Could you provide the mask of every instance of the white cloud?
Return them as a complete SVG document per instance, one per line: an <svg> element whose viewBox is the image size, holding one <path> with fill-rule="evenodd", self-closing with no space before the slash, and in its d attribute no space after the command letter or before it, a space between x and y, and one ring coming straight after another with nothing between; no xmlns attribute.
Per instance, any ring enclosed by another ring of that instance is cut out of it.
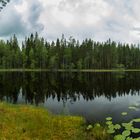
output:
<svg viewBox="0 0 140 140"><path fill-rule="evenodd" d="M18 0L18 2L17 4L17 0L11 0L11 1L7 6L0 14L0 33L0 37L2 37L7 38L7 37L12 35L15 34L21 37L22 37L32 32L36 32L35 31L41 32L42 31L44 27L43 24L42 25L40 21L39 23L39 18L42 11L42 4L37 0L36 0L35 4L33 0L24 1L22 0Z"/></svg>
<svg viewBox="0 0 140 140"><path fill-rule="evenodd" d="M11 35L16 29L19 34L23 35L37 31L43 36L49 39L54 39L61 36L62 32L67 36L73 36L79 39L89 38L93 38L96 40L105 40L110 38L116 41L129 42L135 43L139 42L140 36L140 18L139 9L140 1L134 0L35 0L37 1L31 0L19 0L17 4L17 0L13 0L13 2L9 3L7 8L4 9L0 14L0 28L5 29L9 25L9 31L5 32L5 34L0 31L0 36L4 35L7 36ZM12 26L10 25L10 21L7 20L7 16L12 22ZM14 25L19 28L13 29Z"/></svg>

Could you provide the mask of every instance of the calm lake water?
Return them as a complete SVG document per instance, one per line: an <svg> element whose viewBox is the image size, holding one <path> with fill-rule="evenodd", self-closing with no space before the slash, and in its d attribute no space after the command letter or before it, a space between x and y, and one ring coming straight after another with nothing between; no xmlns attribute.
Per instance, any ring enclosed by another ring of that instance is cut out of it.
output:
<svg viewBox="0 0 140 140"><path fill-rule="evenodd" d="M56 114L79 115L84 117L88 123L99 122L105 122L105 118L109 116L113 117L113 120L118 123L119 122L126 121L130 120L134 118L140 117L140 110L138 106L137 111L128 109L129 106L135 105L140 106L140 72L135 72L113 73L59 73L37 72L0 72L0 100L9 102L15 104L33 104L39 106L43 106L52 112ZM120 114L123 112L128 112L128 115L124 117Z"/></svg>

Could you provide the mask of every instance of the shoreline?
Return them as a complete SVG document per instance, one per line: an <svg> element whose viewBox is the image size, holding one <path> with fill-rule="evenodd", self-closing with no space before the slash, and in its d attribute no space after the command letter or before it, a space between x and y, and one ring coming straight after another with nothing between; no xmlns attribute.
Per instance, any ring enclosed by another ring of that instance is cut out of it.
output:
<svg viewBox="0 0 140 140"><path fill-rule="evenodd" d="M68 69L51 69L53 70L49 69L0 69L0 72L84 72L82 73L87 72L140 72L140 69L80 69L82 70L74 69L70 69L72 70Z"/></svg>
<svg viewBox="0 0 140 140"><path fill-rule="evenodd" d="M33 140L31 139L45 140L43 139L54 140L92 140L90 139L97 140L108 140L110 139L110 135L106 133L106 129L105 127L100 125L101 124L95 124L88 126L87 126L83 117L77 116L76 116L54 115L43 107L36 107L29 105L15 105L3 102L0 102L0 114L1 114L0 118L0 122L1 126L0 129L0 138L3 139L20 139L18 140L24 139Z"/></svg>

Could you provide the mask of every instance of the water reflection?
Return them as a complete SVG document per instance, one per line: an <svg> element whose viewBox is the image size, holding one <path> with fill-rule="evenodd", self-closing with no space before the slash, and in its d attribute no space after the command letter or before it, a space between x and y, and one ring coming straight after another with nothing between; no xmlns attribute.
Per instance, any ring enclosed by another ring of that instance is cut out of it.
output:
<svg viewBox="0 0 140 140"><path fill-rule="evenodd" d="M140 84L140 72L116 73L58 73L36 72L6 72L4 73L0 73L0 100L4 100L8 102L14 103L18 103L33 104L38 105L43 104L53 111L51 112L60 113L63 111L71 114L82 115L88 120L92 120L94 117L94 120L99 119L101 115L108 116L108 113L116 115L116 111L124 111L130 103L139 98ZM91 109L94 109L94 113L95 114L91 113Z"/></svg>
<svg viewBox="0 0 140 140"><path fill-rule="evenodd" d="M129 94L134 95L139 94L140 88L140 73L133 72L129 73L56 73L34 72L28 72L24 73L20 72L12 72L8 73L0 73L0 99L3 100L5 99L10 102L15 103L18 101L19 94L21 99L21 94L22 92L22 97L25 101L25 103L29 103L33 104L34 102L37 106L40 103L44 103L46 98L47 99L51 97L54 99L66 101L68 100L72 103L75 102L80 99L80 95L81 96L87 101L89 100L93 100L97 97L103 96L109 100L118 96L129 95Z"/></svg>

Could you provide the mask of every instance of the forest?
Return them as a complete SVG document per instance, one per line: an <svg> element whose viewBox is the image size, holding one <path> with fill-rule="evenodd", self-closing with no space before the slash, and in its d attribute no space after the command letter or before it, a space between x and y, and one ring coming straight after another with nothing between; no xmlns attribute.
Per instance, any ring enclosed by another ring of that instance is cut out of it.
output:
<svg viewBox="0 0 140 140"><path fill-rule="evenodd" d="M68 39L65 38L63 34L61 38L56 39L56 41L46 41L43 37L39 37L38 33L34 33L36 34L31 34L28 38L27 36L23 42L21 47L15 34L10 40L5 41L0 39L0 68L3 69L48 69L52 70L63 69L70 69L68 70L76 69L80 70L81 69L133 69L140 69L140 49L138 44L117 43L108 39L107 41L103 42L94 41L93 39L86 39L82 41L79 41L71 37Z"/></svg>

